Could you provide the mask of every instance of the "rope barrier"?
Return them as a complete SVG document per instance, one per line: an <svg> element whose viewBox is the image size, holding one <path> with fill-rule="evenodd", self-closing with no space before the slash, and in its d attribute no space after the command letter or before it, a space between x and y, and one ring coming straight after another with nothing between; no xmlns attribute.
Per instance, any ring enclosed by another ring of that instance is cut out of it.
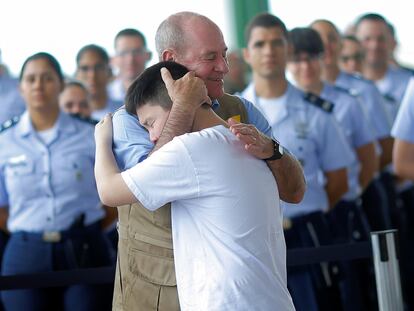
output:
<svg viewBox="0 0 414 311"><path fill-rule="evenodd" d="M115 274L115 267L105 267L59 271L31 274L3 276L0 277L0 290L57 287L68 286L78 284L108 284L113 283ZM293 266L312 264L330 261L345 261L372 257L372 247L369 241L349 244L342 244L318 247L319 248L304 248L287 250L287 266Z"/></svg>

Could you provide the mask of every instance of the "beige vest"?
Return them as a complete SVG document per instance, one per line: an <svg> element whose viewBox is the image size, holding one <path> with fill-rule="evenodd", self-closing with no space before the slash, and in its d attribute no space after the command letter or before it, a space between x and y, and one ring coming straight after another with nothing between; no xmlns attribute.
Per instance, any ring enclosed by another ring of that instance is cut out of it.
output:
<svg viewBox="0 0 414 311"><path fill-rule="evenodd" d="M114 294L114 303L119 299L125 299L122 294L122 288L126 288L137 276L154 284L168 286L175 286L176 282L173 255L172 235L171 226L171 205L167 204L154 212L150 212L139 203L122 206L118 207L119 226L118 261L116 271L116 276ZM222 119L226 120L231 117L243 123L247 123L247 112L242 102L235 96L226 94L219 99L220 107L215 111Z"/></svg>

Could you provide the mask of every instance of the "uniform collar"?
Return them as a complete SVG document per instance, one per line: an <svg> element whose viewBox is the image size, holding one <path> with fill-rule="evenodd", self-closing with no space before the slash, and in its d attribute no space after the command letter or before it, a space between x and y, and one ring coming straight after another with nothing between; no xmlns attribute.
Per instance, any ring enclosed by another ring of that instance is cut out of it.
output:
<svg viewBox="0 0 414 311"><path fill-rule="evenodd" d="M256 95L255 92L255 86L253 82L251 82L242 93L241 96L246 99L253 103L254 103Z"/></svg>
<svg viewBox="0 0 414 311"><path fill-rule="evenodd" d="M76 125L71 120L72 117L60 111L56 124L57 133L63 133L68 134L76 132ZM19 135L23 137L28 136L35 132L30 117L29 112L26 110L21 116L18 124L16 130Z"/></svg>

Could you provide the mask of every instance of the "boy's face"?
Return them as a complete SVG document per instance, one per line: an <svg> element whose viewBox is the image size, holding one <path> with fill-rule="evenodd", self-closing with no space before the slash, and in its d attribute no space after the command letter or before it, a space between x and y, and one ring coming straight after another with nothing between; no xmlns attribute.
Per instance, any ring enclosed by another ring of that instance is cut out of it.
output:
<svg viewBox="0 0 414 311"><path fill-rule="evenodd" d="M170 111L171 110L166 110L156 103L148 102L137 109L138 118L141 124L144 128L148 130L150 137L151 142L156 143L160 136L167 121Z"/></svg>

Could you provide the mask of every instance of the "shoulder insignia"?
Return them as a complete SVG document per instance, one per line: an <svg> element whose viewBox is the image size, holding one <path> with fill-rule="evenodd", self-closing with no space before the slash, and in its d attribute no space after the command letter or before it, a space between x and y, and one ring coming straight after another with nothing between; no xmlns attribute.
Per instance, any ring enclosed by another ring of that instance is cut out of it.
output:
<svg viewBox="0 0 414 311"><path fill-rule="evenodd" d="M355 73L350 74L355 78L361 80L365 80L361 74Z"/></svg>
<svg viewBox="0 0 414 311"><path fill-rule="evenodd" d="M83 116L79 114L71 114L69 115L77 119L90 124L92 125L96 125L98 122L98 121L89 117Z"/></svg>
<svg viewBox="0 0 414 311"><path fill-rule="evenodd" d="M306 93L304 99L314 105L329 113L333 111L334 105L333 103L326 100L312 93Z"/></svg>
<svg viewBox="0 0 414 311"><path fill-rule="evenodd" d="M337 91L342 92L347 94L351 94L351 91L348 89L340 86L334 85L334 87Z"/></svg>
<svg viewBox="0 0 414 311"><path fill-rule="evenodd" d="M392 103L397 103L397 101L394 97L393 95L389 94L383 94L384 100L385 98L387 102Z"/></svg>
<svg viewBox="0 0 414 311"><path fill-rule="evenodd" d="M20 119L20 116L16 116L10 119L5 121L4 123L0 125L0 133L1 133L6 130L12 127L18 123Z"/></svg>

